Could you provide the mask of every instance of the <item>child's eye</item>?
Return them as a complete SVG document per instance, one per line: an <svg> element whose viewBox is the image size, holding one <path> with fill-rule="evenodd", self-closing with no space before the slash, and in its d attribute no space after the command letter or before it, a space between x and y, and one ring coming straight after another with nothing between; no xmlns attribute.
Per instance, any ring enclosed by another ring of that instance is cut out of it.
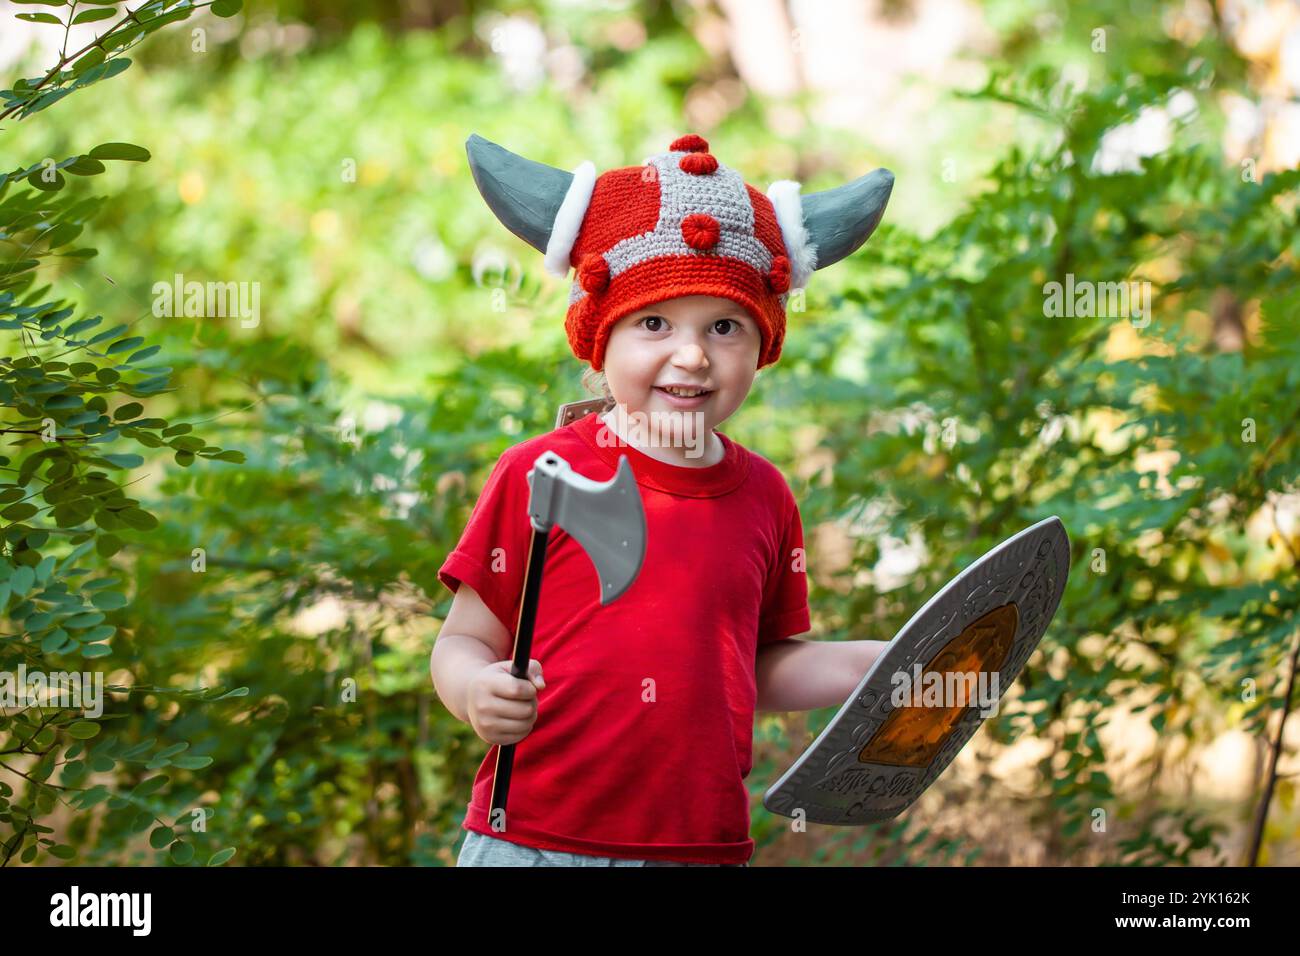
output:
<svg viewBox="0 0 1300 956"><path fill-rule="evenodd" d="M642 317L637 324L646 323L646 329L653 332L661 330L658 324L652 326L648 323L660 323L663 321L662 317L655 315L653 315Z"/></svg>
<svg viewBox="0 0 1300 956"><path fill-rule="evenodd" d="M714 328L725 323L734 328L736 335L742 329L741 324L732 319L721 319L714 323ZM725 335L733 334L732 330L728 329L721 334Z"/></svg>

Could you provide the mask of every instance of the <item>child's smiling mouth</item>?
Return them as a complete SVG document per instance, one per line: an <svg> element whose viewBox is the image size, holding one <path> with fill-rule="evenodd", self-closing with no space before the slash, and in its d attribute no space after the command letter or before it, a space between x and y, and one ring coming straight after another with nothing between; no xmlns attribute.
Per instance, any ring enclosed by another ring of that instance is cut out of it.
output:
<svg viewBox="0 0 1300 956"><path fill-rule="evenodd" d="M663 397L671 405L677 408L693 408L702 405L715 392L711 389L700 389L685 386L675 387L673 391L663 386L654 386L654 390ZM688 394L694 391L698 394ZM678 392L683 394L674 394Z"/></svg>

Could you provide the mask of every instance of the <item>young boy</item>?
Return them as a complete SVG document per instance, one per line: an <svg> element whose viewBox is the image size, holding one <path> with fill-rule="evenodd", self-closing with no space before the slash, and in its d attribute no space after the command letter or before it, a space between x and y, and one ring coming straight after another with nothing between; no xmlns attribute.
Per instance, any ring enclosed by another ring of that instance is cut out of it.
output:
<svg viewBox="0 0 1300 956"><path fill-rule="evenodd" d="M444 704L489 744L517 743L507 820L488 819L496 753L490 750L475 779L459 865L746 865L750 856L748 776L754 712L811 709L842 704L886 644L878 641L811 642L794 639L809 629L801 518L790 488L775 466L715 429L742 405L758 369L777 361L785 331L785 300L791 284L854 250L875 229L889 192L878 174L800 202L797 183L777 183L765 197L714 158L701 136L674 140L668 152L597 177L588 162L571 175L524 159L473 136L468 145L476 182L496 214L511 230L544 251L553 270L579 265L565 327L574 353L606 376L613 407L517 445L500 456L461 539L438 575L456 595L431 657L432 680ZM554 451L586 478L609 480L621 455L630 458L647 519L647 548L639 578L618 600L601 607L595 571L581 547L558 527L551 532L527 681L509 674L530 535L527 472L542 451Z"/></svg>

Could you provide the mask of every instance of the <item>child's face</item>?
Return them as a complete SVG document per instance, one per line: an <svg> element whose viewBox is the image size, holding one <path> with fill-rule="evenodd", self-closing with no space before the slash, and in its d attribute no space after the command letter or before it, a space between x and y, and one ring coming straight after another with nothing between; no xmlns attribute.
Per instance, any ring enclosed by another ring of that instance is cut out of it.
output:
<svg viewBox="0 0 1300 956"><path fill-rule="evenodd" d="M755 377L762 342L758 324L743 307L729 299L704 295L693 295L666 300L624 316L613 326L606 344L604 370L614 399L630 412L688 413L701 415L708 430L727 419L743 402ZM700 399L676 399L661 389L668 384L709 389Z"/></svg>

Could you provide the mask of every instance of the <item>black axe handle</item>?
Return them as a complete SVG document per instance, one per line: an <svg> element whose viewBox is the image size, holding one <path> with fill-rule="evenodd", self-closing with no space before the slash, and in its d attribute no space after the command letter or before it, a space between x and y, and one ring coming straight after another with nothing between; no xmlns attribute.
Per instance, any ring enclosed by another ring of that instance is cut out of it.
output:
<svg viewBox="0 0 1300 956"><path fill-rule="evenodd" d="M539 599L549 535L549 531L543 532L533 528L532 539L525 576L524 590L516 632L511 673L516 678L527 679L535 617ZM489 822L497 832L505 829L506 807L516 744L499 745L494 775ZM502 824L498 831L496 822L499 818Z"/></svg>

